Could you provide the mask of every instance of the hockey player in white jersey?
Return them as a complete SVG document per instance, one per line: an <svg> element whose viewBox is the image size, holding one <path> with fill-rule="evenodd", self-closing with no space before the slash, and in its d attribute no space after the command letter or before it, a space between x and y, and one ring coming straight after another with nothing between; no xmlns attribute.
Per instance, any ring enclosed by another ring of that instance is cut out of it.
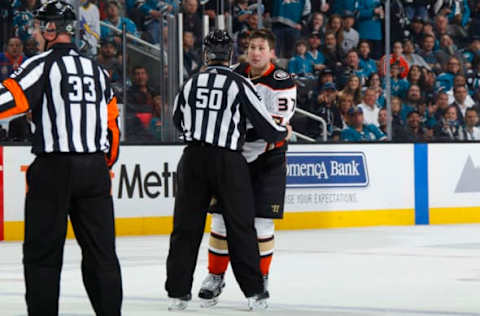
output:
<svg viewBox="0 0 480 316"><path fill-rule="evenodd" d="M268 275L274 249L274 218L283 218L283 213L286 182L286 157L287 143L283 141L275 144L268 144L257 136L254 129L248 129L246 142L243 148L243 154L248 162L255 199L256 216L255 223L261 259L260 268L264 278L264 286L267 291ZM288 73L274 65L271 61L274 56L275 38L272 32L267 30L258 30L252 32L249 37L249 44L247 52L247 63L234 66L236 72L251 79L272 117L282 124L287 124L294 113L296 102L296 86ZM202 299L202 306L207 307L215 305L225 285L224 276L228 266L229 260L227 239L225 223L222 214L222 207L218 202L214 202L211 207L212 213L212 219L209 243L208 266L209 274L203 282L198 296ZM267 308L266 297L260 305L254 306L249 303L250 309Z"/></svg>

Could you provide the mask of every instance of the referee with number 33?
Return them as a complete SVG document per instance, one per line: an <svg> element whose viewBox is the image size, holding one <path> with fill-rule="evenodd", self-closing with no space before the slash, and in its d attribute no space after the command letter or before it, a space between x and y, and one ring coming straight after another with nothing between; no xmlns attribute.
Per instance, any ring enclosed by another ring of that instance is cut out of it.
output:
<svg viewBox="0 0 480 316"><path fill-rule="evenodd" d="M70 5L62 1L50 0L38 9L34 17L41 22L42 35L46 42L44 52L25 61L16 72L0 84L0 118L31 111L35 128L31 151L37 156L27 171L28 190L25 202L25 238L23 246L23 258L28 316L58 316L59 288L68 215L70 217L77 240L82 250L82 275L84 284L96 315L117 316L121 315L122 285L119 264L115 248L113 202L110 192L111 184L109 169L118 158L119 138L117 101L111 88L108 73L94 61L80 55L77 49L71 42L71 37L74 32L75 13Z"/></svg>
<svg viewBox="0 0 480 316"><path fill-rule="evenodd" d="M170 238L170 245L167 263L167 274L166 289L171 300L169 310L183 310L191 298L191 290L198 252L204 230L207 211L213 195L224 205L224 216L227 232L228 244L233 271L243 293L254 306L255 301L263 300L268 293L264 290L262 277L259 267L260 260L254 221L255 212L253 195L247 162L240 152L245 141L247 126L252 125L260 137L272 143L288 138L292 128L276 125L257 93L251 81L232 71L229 67L232 54L232 40L228 32L217 30L205 37L205 59L207 63L207 69L196 74L186 82L176 97L173 112L173 120L176 126L182 133L187 145L180 160L177 171L177 190L175 202L173 231Z"/></svg>

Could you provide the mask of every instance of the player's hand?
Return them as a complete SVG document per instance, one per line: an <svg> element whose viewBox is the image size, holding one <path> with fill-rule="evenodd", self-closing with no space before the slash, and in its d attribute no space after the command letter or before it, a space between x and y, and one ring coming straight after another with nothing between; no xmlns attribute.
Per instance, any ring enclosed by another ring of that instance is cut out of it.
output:
<svg viewBox="0 0 480 316"><path fill-rule="evenodd" d="M287 135L285 139L285 140L289 140L291 138L292 134L292 126L288 124L286 125L287 131Z"/></svg>

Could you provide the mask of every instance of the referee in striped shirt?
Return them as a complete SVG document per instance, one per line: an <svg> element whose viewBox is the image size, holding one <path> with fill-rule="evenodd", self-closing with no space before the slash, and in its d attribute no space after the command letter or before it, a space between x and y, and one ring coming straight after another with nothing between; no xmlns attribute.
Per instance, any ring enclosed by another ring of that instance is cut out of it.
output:
<svg viewBox="0 0 480 316"><path fill-rule="evenodd" d="M121 314L122 290L120 268L115 249L114 218L109 169L117 159L119 143L119 131L117 123L118 110L115 96L112 91L107 73L96 62L80 55L71 40L75 15L71 6L65 2L53 0L46 3L37 12L35 18L41 21L42 34L46 42L46 52L25 61L11 77L0 84L0 119L31 110L35 128L32 151L37 157L27 170L28 191L25 202L25 238L23 248L23 258L28 316L49 316L58 315L59 284L68 215L71 220L77 240L82 250L82 271L83 281L96 315L117 316Z"/></svg>
<svg viewBox="0 0 480 316"><path fill-rule="evenodd" d="M256 92L254 85L247 79L233 72L228 68L232 53L232 40L228 33L217 30L209 34L205 39L205 58L208 64L207 69L189 79L176 97L173 114L173 120L177 128L182 132L187 145L178 166L177 175L177 190L174 212L174 225L170 240L170 247L167 262L167 274L166 289L171 299L169 309L174 310L184 309L191 298L191 290L198 252L204 229L207 210L212 197L218 198L225 206L224 215L233 271L243 293L251 301L263 300L269 294L264 290L262 276L259 269L259 253L254 222L254 206L253 195L247 163L241 152L245 140L247 125L252 124L259 136L271 143L285 139L291 133L291 128L276 125Z"/></svg>

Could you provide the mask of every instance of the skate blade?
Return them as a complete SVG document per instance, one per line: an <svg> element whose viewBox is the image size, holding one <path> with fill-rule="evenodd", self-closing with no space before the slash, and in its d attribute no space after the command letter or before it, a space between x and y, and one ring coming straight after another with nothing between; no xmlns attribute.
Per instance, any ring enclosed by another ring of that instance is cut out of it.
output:
<svg viewBox="0 0 480 316"><path fill-rule="evenodd" d="M203 308L209 308L214 306L217 305L218 301L218 298L215 298L211 299L201 299L200 302L200 306Z"/></svg>

